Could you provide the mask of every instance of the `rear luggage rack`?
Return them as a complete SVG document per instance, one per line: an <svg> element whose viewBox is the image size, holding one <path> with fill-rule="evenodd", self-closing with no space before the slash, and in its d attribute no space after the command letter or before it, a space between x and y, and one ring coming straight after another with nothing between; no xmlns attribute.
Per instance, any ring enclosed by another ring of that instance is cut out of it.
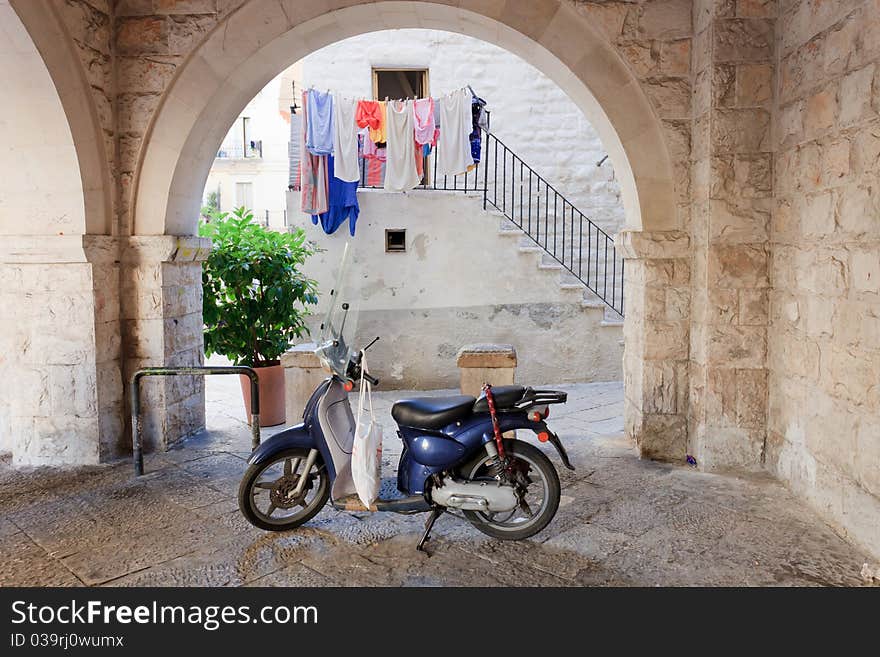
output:
<svg viewBox="0 0 880 657"><path fill-rule="evenodd" d="M522 398L511 408L498 410L513 410L522 411L537 406L544 406L554 404L562 404L567 402L567 392L550 390L536 390L528 386L524 392Z"/></svg>

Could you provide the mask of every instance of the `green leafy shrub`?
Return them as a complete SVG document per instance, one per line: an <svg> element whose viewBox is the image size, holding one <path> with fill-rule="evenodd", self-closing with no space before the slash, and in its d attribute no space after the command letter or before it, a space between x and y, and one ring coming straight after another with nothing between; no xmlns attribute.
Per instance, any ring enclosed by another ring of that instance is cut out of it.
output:
<svg viewBox="0 0 880 657"><path fill-rule="evenodd" d="M236 364L257 367L275 364L294 339L308 334L305 318L311 314L309 306L317 303L317 283L301 274L301 266L315 251L306 241L305 232L301 229L288 233L275 232L254 223L252 212L242 207L230 213L211 213L207 223L200 225L200 235L211 239L213 243L211 254L203 264L203 313L205 325L205 353L209 356L215 353L224 355Z"/></svg>

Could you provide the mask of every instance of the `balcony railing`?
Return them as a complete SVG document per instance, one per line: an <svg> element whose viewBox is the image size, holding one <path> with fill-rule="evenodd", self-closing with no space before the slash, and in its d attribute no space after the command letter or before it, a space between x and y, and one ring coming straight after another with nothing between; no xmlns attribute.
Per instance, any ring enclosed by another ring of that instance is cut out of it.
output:
<svg viewBox="0 0 880 657"><path fill-rule="evenodd" d="M257 141L252 141L246 145L239 144L225 145L221 146L216 155L217 159L249 159L262 158L262 140Z"/></svg>

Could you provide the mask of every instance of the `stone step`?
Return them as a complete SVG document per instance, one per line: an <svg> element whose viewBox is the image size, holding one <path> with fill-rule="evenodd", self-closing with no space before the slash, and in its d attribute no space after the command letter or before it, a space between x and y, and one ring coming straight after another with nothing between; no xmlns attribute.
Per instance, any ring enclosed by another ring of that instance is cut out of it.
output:
<svg viewBox="0 0 880 657"><path fill-rule="evenodd" d="M553 271L557 271L564 270L563 266L555 261L547 262L541 261L538 265L538 269L543 270Z"/></svg>
<svg viewBox="0 0 880 657"><path fill-rule="evenodd" d="M520 253L543 253L543 249L535 244L530 246L519 246L518 249Z"/></svg>

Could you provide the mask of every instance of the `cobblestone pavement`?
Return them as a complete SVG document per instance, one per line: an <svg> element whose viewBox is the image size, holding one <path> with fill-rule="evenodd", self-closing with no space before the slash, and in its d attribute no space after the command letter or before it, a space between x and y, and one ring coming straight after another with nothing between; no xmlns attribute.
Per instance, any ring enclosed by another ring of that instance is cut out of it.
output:
<svg viewBox="0 0 880 657"><path fill-rule="evenodd" d="M622 384L554 385L569 392L569 404L553 408L550 423L567 446L577 471L564 470L552 452L564 487L558 515L546 530L526 542L504 542L490 539L456 518L442 517L435 527L428 557L414 549L425 516L343 513L327 508L303 528L284 534L262 532L250 526L236 509L236 492L250 444L237 382L230 377L209 379L208 430L190 439L178 449L146 458L147 476L135 481L128 461L75 470L11 470L7 459L0 464L0 585L215 585L280 586L377 585L529 585L859 585L864 555L839 537L773 479L759 477L743 478L703 473L690 468L639 460L635 450L622 436ZM376 411L385 428L385 476L391 476L399 447L389 414L392 401L408 393L395 390L374 395Z"/></svg>

